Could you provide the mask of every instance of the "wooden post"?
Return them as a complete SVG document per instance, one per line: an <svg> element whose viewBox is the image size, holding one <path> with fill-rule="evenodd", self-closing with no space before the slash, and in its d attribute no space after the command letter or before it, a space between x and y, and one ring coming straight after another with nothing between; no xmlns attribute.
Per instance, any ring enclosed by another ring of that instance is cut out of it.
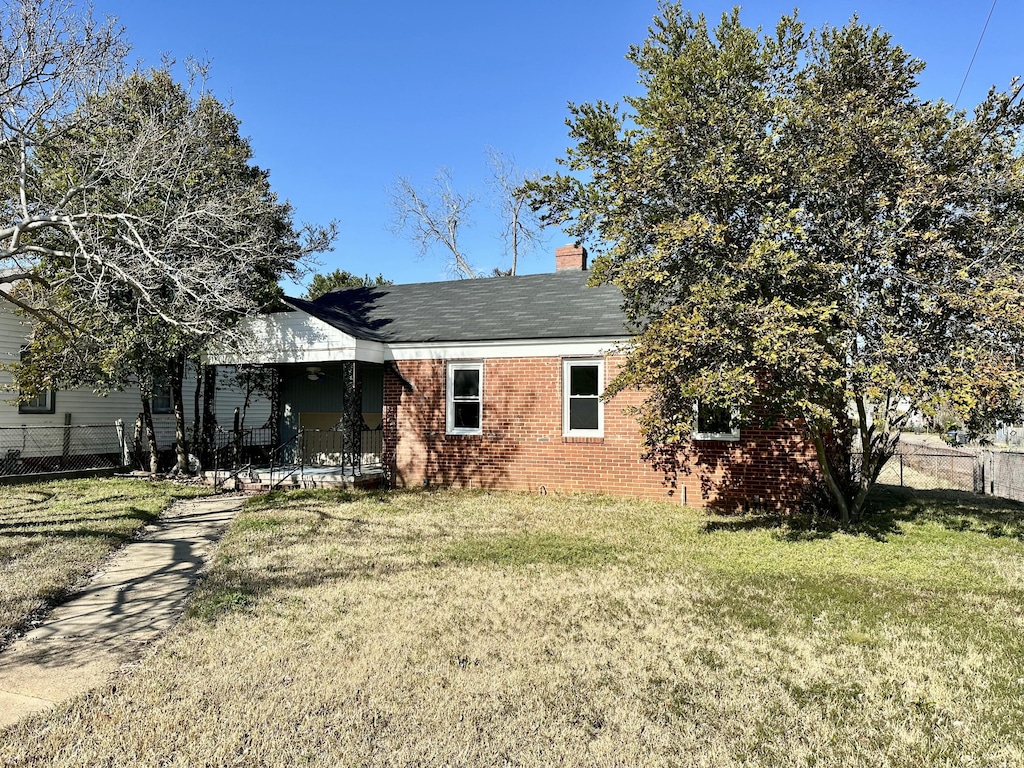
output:
<svg viewBox="0 0 1024 768"><path fill-rule="evenodd" d="M62 447L62 453L61 464L62 468L67 468L71 447L71 427L72 414L69 412L64 414L64 423Z"/></svg>
<svg viewBox="0 0 1024 768"><path fill-rule="evenodd" d="M118 418L115 422L115 429L121 453L121 467L128 467L130 454L126 438L123 419Z"/></svg>
<svg viewBox="0 0 1024 768"><path fill-rule="evenodd" d="M241 449L241 416L239 407L235 407L233 413L232 438L232 455L233 453L232 469L237 469L240 463Z"/></svg>

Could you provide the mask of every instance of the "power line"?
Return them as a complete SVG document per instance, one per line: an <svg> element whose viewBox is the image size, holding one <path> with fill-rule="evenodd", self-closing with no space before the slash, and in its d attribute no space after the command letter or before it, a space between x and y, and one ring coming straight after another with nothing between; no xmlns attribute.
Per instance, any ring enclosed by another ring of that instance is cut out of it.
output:
<svg viewBox="0 0 1024 768"><path fill-rule="evenodd" d="M997 0L993 0L991 8L980 36L975 50L973 54L953 105L953 109L955 110L979 50L990 20L993 14Z"/></svg>

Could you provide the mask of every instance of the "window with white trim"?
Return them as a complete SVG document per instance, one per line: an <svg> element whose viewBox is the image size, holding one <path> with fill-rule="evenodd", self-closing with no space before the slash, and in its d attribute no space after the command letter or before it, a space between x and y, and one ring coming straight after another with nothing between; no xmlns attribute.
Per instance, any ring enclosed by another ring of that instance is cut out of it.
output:
<svg viewBox="0 0 1024 768"><path fill-rule="evenodd" d="M732 409L726 407L706 405L699 401L694 404L694 426L692 434L692 439L709 441L714 440L731 441L740 440L740 431L736 423L736 415Z"/></svg>
<svg viewBox="0 0 1024 768"><path fill-rule="evenodd" d="M603 404L599 398L603 389L603 359L563 359L563 435L571 437L603 437Z"/></svg>
<svg viewBox="0 0 1024 768"><path fill-rule="evenodd" d="M447 434L476 435L482 434L482 416L483 366L482 362L460 362L448 362L447 369L446 404Z"/></svg>

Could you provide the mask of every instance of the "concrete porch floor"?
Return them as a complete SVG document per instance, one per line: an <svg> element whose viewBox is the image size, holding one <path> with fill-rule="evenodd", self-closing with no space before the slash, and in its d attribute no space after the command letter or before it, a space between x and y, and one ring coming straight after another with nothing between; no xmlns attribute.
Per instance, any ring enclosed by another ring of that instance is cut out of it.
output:
<svg viewBox="0 0 1024 768"><path fill-rule="evenodd" d="M269 490L276 487L281 488L373 488L382 486L385 479L383 468L379 465L366 466L358 470L345 466L311 466L287 465L274 467L253 467L245 469L232 477L232 473L222 470L218 472L209 471L203 473L207 482L211 484L221 483L226 490Z"/></svg>

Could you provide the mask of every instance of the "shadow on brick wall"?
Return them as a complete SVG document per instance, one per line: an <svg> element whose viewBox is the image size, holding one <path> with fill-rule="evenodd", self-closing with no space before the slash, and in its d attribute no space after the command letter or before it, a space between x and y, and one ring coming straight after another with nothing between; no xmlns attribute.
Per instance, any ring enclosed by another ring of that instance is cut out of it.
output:
<svg viewBox="0 0 1024 768"><path fill-rule="evenodd" d="M503 425L488 430L487 412L508 413L508 399L489 391L484 406L484 432L480 435L446 435L445 399L443 390L444 370L443 364L416 378L415 383L405 380L393 369L388 371L385 386L385 462L391 475L389 479L392 485L400 487L419 486L496 489L513 487L514 483L510 468L520 449L507 435Z"/></svg>
<svg viewBox="0 0 1024 768"><path fill-rule="evenodd" d="M674 481L686 488L686 503L722 513L778 511L794 511L799 508L808 490L820 475L813 448L796 430L747 430L748 437L736 442L722 441L692 441L687 448L679 452L672 474L666 476L666 482Z"/></svg>

